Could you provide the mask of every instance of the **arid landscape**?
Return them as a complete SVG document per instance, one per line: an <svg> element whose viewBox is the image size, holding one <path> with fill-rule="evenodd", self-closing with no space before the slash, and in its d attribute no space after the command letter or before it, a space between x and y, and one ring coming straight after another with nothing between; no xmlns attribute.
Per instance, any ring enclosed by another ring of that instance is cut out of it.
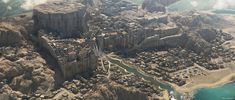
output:
<svg viewBox="0 0 235 100"><path fill-rule="evenodd" d="M203 0L140 0L138 1L130 0L55 0L51 1L43 0L39 2L33 0L29 1L22 1L2 0L0 3L2 6L0 21L0 100L205 100L197 97L197 91L206 88L213 88L235 82L235 14L215 13L222 10L233 9L234 5L228 0L221 2L218 0L210 0L203 5ZM210 100L221 100L221 97L216 97ZM188 2L191 6L180 7ZM219 3L228 5L219 6ZM230 97L225 94L227 98L234 98ZM187 8L189 10L179 10ZM205 98L210 96L203 95Z"/></svg>

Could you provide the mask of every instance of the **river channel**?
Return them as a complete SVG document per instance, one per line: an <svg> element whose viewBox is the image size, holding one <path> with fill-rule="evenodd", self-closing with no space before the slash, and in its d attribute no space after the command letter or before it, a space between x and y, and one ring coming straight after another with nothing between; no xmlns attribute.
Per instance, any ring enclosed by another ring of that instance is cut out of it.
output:
<svg viewBox="0 0 235 100"><path fill-rule="evenodd" d="M123 64L122 60L116 59L117 58L107 57L110 62L117 65L121 67L129 72L134 74L137 75L137 76L142 78L149 82L150 84L155 86L158 87L159 87L166 90L170 93L171 92L173 92L174 97L178 100L182 100L181 98L182 94L178 93L180 92L175 91L175 89L169 84L165 82L163 82L159 80L158 80L153 76L147 74L142 71L141 71L134 67L126 65L127 64Z"/></svg>

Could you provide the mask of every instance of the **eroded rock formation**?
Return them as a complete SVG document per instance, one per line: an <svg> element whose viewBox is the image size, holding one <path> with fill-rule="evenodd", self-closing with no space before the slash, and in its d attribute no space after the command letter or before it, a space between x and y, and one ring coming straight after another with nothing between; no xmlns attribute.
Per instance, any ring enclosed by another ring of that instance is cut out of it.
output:
<svg viewBox="0 0 235 100"><path fill-rule="evenodd" d="M1 49L0 47L0 52L2 55L0 59L0 85L0 90L3 92L11 94L12 92L17 91L21 91L19 92L21 93L16 96L20 98L25 94L30 94L35 92L39 93L44 94L54 88L54 71L50 70L45 61L40 55L32 50L32 48L26 47L28 48L22 47L16 48L8 47L6 48L2 47ZM31 46L28 44L27 44L27 45Z"/></svg>
<svg viewBox="0 0 235 100"><path fill-rule="evenodd" d="M87 10L88 6L92 6L94 5L92 0L88 1L81 0L79 1L72 1L64 2L66 1L57 2L53 2L45 4L40 5L35 8L33 15L34 25L38 34L36 37L38 37L39 43L43 47L47 49L50 53L56 60L63 74L65 79L71 79L77 75L77 74L90 73L96 68L97 64L97 58L92 49L90 43L86 42L87 39L81 38L87 30L87 24L86 22L89 17ZM76 38L80 36L80 39ZM45 30L43 32L40 30Z"/></svg>
<svg viewBox="0 0 235 100"><path fill-rule="evenodd" d="M34 8L33 13L33 17L36 30L37 29L44 29L48 31L57 32L60 36L64 38L69 37L73 37L80 36L85 32L87 27L86 22L88 15L88 13L86 13L86 7L82 4L78 2L50 2L52 3L48 3L40 5Z"/></svg>
<svg viewBox="0 0 235 100"><path fill-rule="evenodd" d="M26 31L25 30L24 28L20 26L14 25L11 23L1 22L0 25L0 46L18 46L23 43L23 37L22 33Z"/></svg>

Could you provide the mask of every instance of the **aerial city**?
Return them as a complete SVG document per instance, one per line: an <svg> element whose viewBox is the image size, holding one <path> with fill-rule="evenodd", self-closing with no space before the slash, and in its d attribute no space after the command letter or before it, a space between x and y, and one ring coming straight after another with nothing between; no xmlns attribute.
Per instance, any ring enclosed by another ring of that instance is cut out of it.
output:
<svg viewBox="0 0 235 100"><path fill-rule="evenodd" d="M235 100L235 0L0 0L0 100Z"/></svg>

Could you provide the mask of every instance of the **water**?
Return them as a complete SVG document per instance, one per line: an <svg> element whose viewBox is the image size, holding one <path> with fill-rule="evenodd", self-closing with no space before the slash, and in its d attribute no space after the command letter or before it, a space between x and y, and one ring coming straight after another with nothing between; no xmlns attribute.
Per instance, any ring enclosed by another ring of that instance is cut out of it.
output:
<svg viewBox="0 0 235 100"><path fill-rule="evenodd" d="M217 5L217 0L199 0L195 1L195 3L192 2L192 0L181 0L167 7L168 11L172 12L177 11L181 12L182 11L198 10L200 11L204 10L205 11L210 11L217 14L235 14L235 8L234 4L233 7L232 4L228 4L224 5L225 7L220 9L217 8L218 4ZM232 6L227 7L229 5L230 5Z"/></svg>
<svg viewBox="0 0 235 100"><path fill-rule="evenodd" d="M195 92L194 97L194 99L192 100L235 100L235 82L227 84L225 84L225 85L213 88L205 88L199 89L199 90Z"/></svg>
<svg viewBox="0 0 235 100"><path fill-rule="evenodd" d="M13 15L19 14L25 12L25 11L21 6L24 2L24 0L9 0L8 2L4 2L4 0L0 0L0 17L12 16Z"/></svg>
<svg viewBox="0 0 235 100"><path fill-rule="evenodd" d="M174 90L170 84L163 82L162 82L158 80L154 79L154 77L150 75L148 75L145 73L140 71L133 67L128 66L124 64L118 60L112 59L114 58L109 58L109 61L120 66L121 67L125 69L129 72L134 73L136 76L141 77L150 82L150 84L155 86L156 87L160 86L162 89L166 89L168 92L172 91L174 92L174 96L178 99L176 100L181 100L181 94Z"/></svg>
<svg viewBox="0 0 235 100"><path fill-rule="evenodd" d="M217 10L211 11L217 14L235 14L235 8L230 8L232 9L227 9Z"/></svg>

